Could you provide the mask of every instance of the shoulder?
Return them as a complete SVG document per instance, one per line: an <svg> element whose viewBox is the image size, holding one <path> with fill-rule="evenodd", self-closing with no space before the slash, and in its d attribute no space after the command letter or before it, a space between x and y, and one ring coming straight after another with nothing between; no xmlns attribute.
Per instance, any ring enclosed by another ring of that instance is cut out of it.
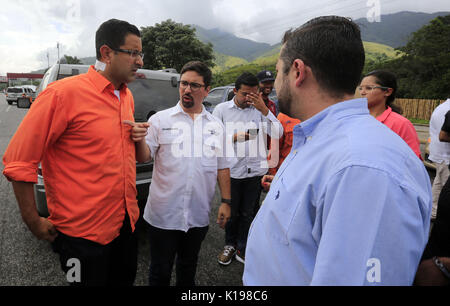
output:
<svg viewBox="0 0 450 306"><path fill-rule="evenodd" d="M413 125L410 120L403 116L397 113L392 111L385 122L384 123L390 127L394 129L398 129L402 130L405 129L409 129L409 130L413 129L415 130Z"/></svg>
<svg viewBox="0 0 450 306"><path fill-rule="evenodd" d="M69 77L59 80L53 82L47 86L46 90L51 88L56 91L60 91L64 92L71 91L77 91L81 88L85 88L85 87L89 81L87 77L87 74L80 74L82 75L78 75Z"/></svg>
<svg viewBox="0 0 450 306"><path fill-rule="evenodd" d="M218 104L215 108L214 111L216 111L216 110L221 112L225 111L226 108L231 106L233 102L233 100L231 100L229 101L223 102Z"/></svg>

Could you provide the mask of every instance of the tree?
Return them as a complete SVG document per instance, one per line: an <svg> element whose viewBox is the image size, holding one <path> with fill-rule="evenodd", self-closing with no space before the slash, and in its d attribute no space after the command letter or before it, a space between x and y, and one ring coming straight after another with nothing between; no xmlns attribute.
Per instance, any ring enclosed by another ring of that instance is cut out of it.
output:
<svg viewBox="0 0 450 306"><path fill-rule="evenodd" d="M210 67L214 66L213 46L211 43L205 44L198 40L195 34L195 29L190 26L175 22L169 19L153 26L141 28L141 34L143 47L143 51L145 55L144 68L155 70L169 68L174 68L179 72L188 61L197 60L204 62Z"/></svg>
<svg viewBox="0 0 450 306"><path fill-rule="evenodd" d="M76 57L77 56L73 57L68 55L64 55L64 57L66 61L67 64L82 64L81 60Z"/></svg>
<svg viewBox="0 0 450 306"><path fill-rule="evenodd" d="M398 49L405 54L397 59L379 62L375 64L370 62L370 69L385 69L393 72L397 75L399 91L397 96L407 98L420 98L443 99L450 97L450 38L450 15L445 16L439 16L413 34L406 45Z"/></svg>

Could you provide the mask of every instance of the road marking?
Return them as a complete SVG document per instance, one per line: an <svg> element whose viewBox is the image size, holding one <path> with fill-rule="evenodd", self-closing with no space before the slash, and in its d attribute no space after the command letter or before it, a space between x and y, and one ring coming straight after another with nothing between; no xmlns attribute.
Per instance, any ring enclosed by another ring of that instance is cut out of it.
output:
<svg viewBox="0 0 450 306"><path fill-rule="evenodd" d="M10 105L6 108L5 112L9 112L9 111L11 107L11 105Z"/></svg>

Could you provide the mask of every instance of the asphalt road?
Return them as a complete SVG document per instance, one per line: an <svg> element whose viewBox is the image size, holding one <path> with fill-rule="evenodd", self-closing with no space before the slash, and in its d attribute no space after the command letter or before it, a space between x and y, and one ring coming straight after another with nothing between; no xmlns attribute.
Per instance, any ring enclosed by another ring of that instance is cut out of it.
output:
<svg viewBox="0 0 450 306"><path fill-rule="evenodd" d="M23 222L10 184L3 175L0 175L0 197L1 201L0 218L0 286L63 286L67 285L65 276L60 268L58 255L52 251L50 244L44 241L38 241L31 233ZM217 264L217 255L222 250L224 239L224 231L215 224L219 198L217 192L214 201L211 217L211 224L200 253L197 274L197 285L204 286L242 286L243 265L235 260L228 266L224 267ZM18 109L15 104L11 106L7 105L4 95L0 93L0 152L4 153L10 140L28 110ZM148 228L146 222L140 220L138 226L139 247L138 268L135 285L142 286L148 284L148 275L150 247L148 241ZM175 270L171 281L174 285ZM3 171L3 164L1 164L0 170Z"/></svg>
<svg viewBox="0 0 450 306"><path fill-rule="evenodd" d="M66 279L59 265L58 255L53 252L49 243L44 241L38 241L31 233L23 222L10 184L2 174L0 176L0 286L67 286ZM197 284L201 286L242 286L243 265L235 260L227 267L220 266L217 262L217 255L222 250L224 239L224 231L215 224L215 217L217 213L219 194L216 192L212 210L210 228L202 247L199 257L197 276ZM18 109L15 104L11 106L7 105L4 94L0 94L0 152L4 152L10 140L28 110ZM142 286L148 284L148 272L150 247L148 241L148 228L146 223L141 220L138 225L139 247L138 270L135 285ZM3 164L1 163L0 170L3 171ZM174 285L174 271L172 281Z"/></svg>

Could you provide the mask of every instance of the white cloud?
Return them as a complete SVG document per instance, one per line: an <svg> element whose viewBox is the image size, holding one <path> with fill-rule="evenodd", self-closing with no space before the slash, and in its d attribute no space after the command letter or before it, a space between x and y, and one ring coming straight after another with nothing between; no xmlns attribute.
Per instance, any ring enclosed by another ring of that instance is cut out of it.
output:
<svg viewBox="0 0 450 306"><path fill-rule="evenodd" d="M366 16L368 11L367 0L320 0L316 1L300 0L250 0L246 1L236 0L197 0L193 1L175 0L132 0L128 1L108 0L66 0L62 1L54 0L0 0L0 75L4 75L8 72L30 72L47 66L47 51L50 55L50 66L57 61L56 43L60 42L62 46L61 55L66 54L79 57L95 56L95 32L101 23L111 18L123 19L139 27L152 25L168 19L187 24L197 24L206 28L219 28L242 37L273 44L279 42L285 30L298 26L313 17L321 15L336 14L357 18ZM381 15L404 10L421 11L425 12L450 11L450 1L446 0L421 1L395 0L380 0Z"/></svg>

